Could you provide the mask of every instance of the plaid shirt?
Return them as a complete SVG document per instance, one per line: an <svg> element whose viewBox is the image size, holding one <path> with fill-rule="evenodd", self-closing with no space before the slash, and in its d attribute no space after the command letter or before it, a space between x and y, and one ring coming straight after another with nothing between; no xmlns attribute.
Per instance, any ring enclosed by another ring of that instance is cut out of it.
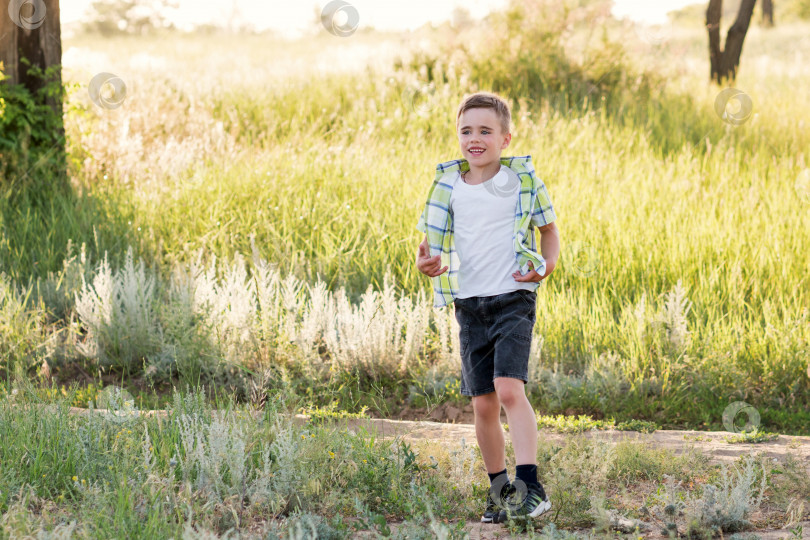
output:
<svg viewBox="0 0 810 540"><path fill-rule="evenodd" d="M458 276L460 261L455 248L453 221L453 214L449 207L453 179L457 171L464 172L469 170L469 163L464 158L437 164L435 179L428 193L427 201L417 224L417 229L426 234L432 257L437 251L441 256L441 266L448 266L448 270L442 274L432 278L434 293L434 307L445 307L454 301L458 293ZM516 256L522 274L528 273L530 260L538 274L545 274L545 260L537 250L533 226L542 226L555 221L556 217L545 184L536 176L530 155L511 157L500 157L500 163L510 168L520 179L520 192L516 206L513 241Z"/></svg>

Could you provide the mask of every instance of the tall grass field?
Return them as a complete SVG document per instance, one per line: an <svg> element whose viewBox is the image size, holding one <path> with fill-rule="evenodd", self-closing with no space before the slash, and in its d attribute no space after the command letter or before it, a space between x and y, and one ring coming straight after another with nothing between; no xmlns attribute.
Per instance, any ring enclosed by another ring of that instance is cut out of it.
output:
<svg viewBox="0 0 810 540"><path fill-rule="evenodd" d="M365 515L371 528L383 516L430 512L477 515L477 486L453 499L453 478L464 478L465 457L445 457L441 467L456 467L449 480L405 447L382 450L345 434L289 431L268 407L392 416L403 409L470 403L460 392L459 330L452 309L433 309L430 279L417 271L418 219L438 163L460 157L454 116L464 95L483 89L504 95L512 105L513 139L503 156L529 155L551 195L562 240L557 269L540 285L527 393L537 413L649 422L671 429L728 429L728 408L739 401L758 416L759 429L794 435L810 435L810 81L810 22L787 19L768 29L753 21L746 38L737 80L722 86L710 82L707 36L702 21L686 17L657 30L613 18L602 2L531 2L515 3L479 23L425 27L408 35L362 29L345 38L323 32L299 42L263 35L153 33L136 37L77 33L63 41L65 189L34 159L6 169L0 187L0 451L0 527L12 536L40 530L94 537L177 537L240 531L272 515L327 507L326 515ZM589 496L640 470L605 457L606 468L556 517L555 526L572 529L600 522ZM86 406L112 385L127 389L138 409L167 408L169 416L132 419L68 415L70 405ZM664 474L690 482L712 478L707 464L646 456L650 481L664 486ZM127 85L119 107L101 106L88 93L89 81L102 72L112 73ZM278 535L320 527L325 538L349 529L312 513ZM294 463L293 455L308 455L328 472L308 475ZM571 449L549 460L570 460L607 449ZM75 516L84 500L77 523L26 510L53 507L56 516ZM752 485L757 469L751 464L736 477ZM301 496L282 491L292 482L306 486ZM456 534L425 517L435 534ZM50 438L23 443L31 429ZM294 476L273 484L269 472ZM245 415L220 417L211 408Z"/></svg>
<svg viewBox="0 0 810 540"><path fill-rule="evenodd" d="M459 157L453 114L463 95L481 88L499 92L513 100L513 140L503 155L531 155L559 216L562 250L559 266L540 289L529 392L539 409L654 419L673 426L719 426L726 405L741 399L760 409L763 425L798 433L807 427L808 403L808 203L807 55L810 48L803 23L788 23L773 31L752 25L734 88L750 96L751 111L727 109L743 122L725 121L714 108L723 88L710 84L702 29L678 26L650 36L589 7L545 13L541 5L529 5L488 23L504 36L485 52L462 48L468 34L435 29L384 64L374 53L390 51L397 37L366 31L341 40L327 33L298 45L260 36L74 37L65 44L67 158L72 190L45 204L5 204L1 234L3 370L10 377L19 366L30 377L47 361L50 371L73 370L152 380L156 383L220 381L241 389L269 369L268 384L279 384L282 367L292 384L381 389L377 398L401 404L403 387L438 392L436 376L460 377L456 324L450 310L433 310L429 280L416 270L417 221L437 163ZM111 70L128 85L124 104L113 110L92 103L86 86L95 73Z"/></svg>

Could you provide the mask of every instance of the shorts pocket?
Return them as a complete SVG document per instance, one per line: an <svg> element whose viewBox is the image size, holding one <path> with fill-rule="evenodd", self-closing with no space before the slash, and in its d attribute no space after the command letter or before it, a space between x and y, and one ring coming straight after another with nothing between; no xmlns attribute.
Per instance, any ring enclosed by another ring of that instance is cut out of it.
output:
<svg viewBox="0 0 810 540"><path fill-rule="evenodd" d="M536 311L536 294L534 291L530 291L522 289L518 290L517 289L517 293L526 307Z"/></svg>
<svg viewBox="0 0 810 540"><path fill-rule="evenodd" d="M457 307L456 310L456 319L459 326L459 340L460 354L463 356L466 352L469 342L469 329L470 323L468 319L468 315Z"/></svg>
<svg viewBox="0 0 810 540"><path fill-rule="evenodd" d="M533 338L532 334L531 333L527 334L518 332L512 332L510 335L519 341L521 341L525 343L530 344Z"/></svg>

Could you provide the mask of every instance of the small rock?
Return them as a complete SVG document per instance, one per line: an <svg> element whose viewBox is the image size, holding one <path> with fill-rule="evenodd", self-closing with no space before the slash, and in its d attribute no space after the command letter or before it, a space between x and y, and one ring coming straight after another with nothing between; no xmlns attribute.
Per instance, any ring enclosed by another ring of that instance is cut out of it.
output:
<svg viewBox="0 0 810 540"><path fill-rule="evenodd" d="M642 521L628 518L619 514L614 510L607 510L607 514L610 519L610 525L612 529L624 533L631 533L635 531L636 527L638 527L639 531L647 531L651 527L646 523Z"/></svg>
<svg viewBox="0 0 810 540"><path fill-rule="evenodd" d="M448 405L445 410L445 413L448 420L455 422L458 418L461 412L461 410L453 406Z"/></svg>
<svg viewBox="0 0 810 540"><path fill-rule="evenodd" d="M468 404L464 406L462 410L466 413L470 413L474 412L474 409L472 403L468 403Z"/></svg>
<svg viewBox="0 0 810 540"><path fill-rule="evenodd" d="M443 419L444 415L444 406L439 406L435 408L430 412L429 417L430 418L436 421L440 421Z"/></svg>

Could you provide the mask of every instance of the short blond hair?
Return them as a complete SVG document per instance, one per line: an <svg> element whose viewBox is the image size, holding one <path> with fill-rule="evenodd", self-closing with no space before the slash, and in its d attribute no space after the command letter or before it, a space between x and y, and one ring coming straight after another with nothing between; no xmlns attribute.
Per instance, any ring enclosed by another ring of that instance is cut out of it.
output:
<svg viewBox="0 0 810 540"><path fill-rule="evenodd" d="M493 93L482 91L466 96L462 101L458 109L456 124L456 128L458 128L458 123L462 113L470 109L477 108L486 108L494 110L500 121L503 134L510 133L511 114L509 105L504 98Z"/></svg>

